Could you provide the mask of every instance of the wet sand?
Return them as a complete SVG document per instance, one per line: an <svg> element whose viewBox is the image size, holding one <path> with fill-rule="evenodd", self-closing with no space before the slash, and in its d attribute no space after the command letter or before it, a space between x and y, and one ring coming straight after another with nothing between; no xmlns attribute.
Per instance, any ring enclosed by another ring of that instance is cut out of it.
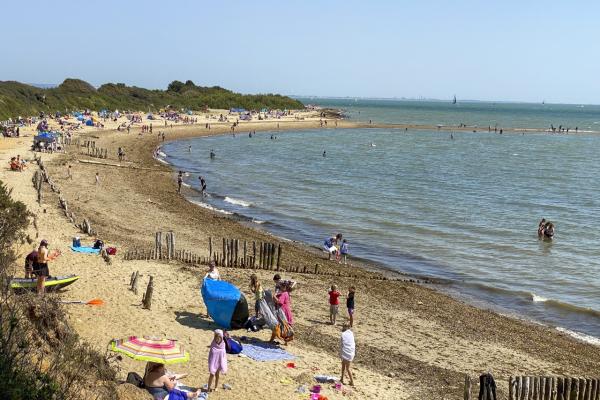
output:
<svg viewBox="0 0 600 400"><path fill-rule="evenodd" d="M99 257L72 253L68 248L72 237L79 235L86 244L92 241L70 224L58 208L58 196L45 188L43 205L37 205L31 182L32 168L23 173L0 170L0 179L14 189L14 196L25 202L38 217L39 238L50 239L50 247L61 250L63 255L51 265L51 274L78 273L82 278L59 295L66 299L85 300L102 297L105 307L72 306L69 310L71 323L86 341L103 350L111 338L134 334L167 336L181 340L192 354L190 363L172 367L178 372L188 372L191 376L184 381L191 385L205 384L208 376L206 361L207 349L214 324L207 316L198 288L207 267L152 261L126 261L121 257L128 248L152 248L155 231L175 231L178 247L208 257L208 236L219 241L223 237L281 243L284 249L283 267L320 265L320 270L357 276L353 278L305 274L281 273L284 277L298 281L298 289L292 295L296 336L288 350L298 357L295 369L286 368L284 362L258 363L246 358L230 356L230 372L223 381L234 388L211 395L211 399L266 399L299 398L295 391L300 384L315 384L310 378L315 374L339 375L338 348L341 322L346 319L345 307L341 306L338 327L328 325L327 289L333 283L338 284L344 296L350 284L356 286L356 388L348 388L354 398L409 399L461 398L465 373L475 377L486 371L494 372L502 399L507 396L507 382L510 375L559 375L594 376L600 365L600 348L577 341L553 329L473 307L439 292L432 286L399 281L371 279L379 273L358 263L349 268L324 260L322 253L308 246L280 239L227 217L191 204L176 192L175 173L152 158L152 152L160 143L157 137L159 121L151 134L138 135L137 127L129 133L92 130L79 135L96 140L96 145L110 149L109 160L91 159L71 145L67 153L42 156L79 222L87 217L105 243L119 248L110 267ZM141 293L135 295L126 288L133 270L144 274L139 286L144 288L150 275L154 276L155 287L152 311L141 309ZM214 124L210 131L201 125L166 128L166 140L230 132L229 124ZM237 284L251 301L248 270L220 268L222 277ZM129 168L123 168L81 163L77 160L117 162L116 151L119 146L126 148ZM236 133L245 134L250 130L276 130L278 121L242 123ZM319 128L318 118L308 121L279 122L280 130ZM2 163L8 161L11 154L24 149L31 139L23 138L10 150L0 149ZM143 373L143 363L125 359L119 362L123 378L130 369ZM339 121L337 129L368 126L389 128L393 126ZM272 287L272 271L256 271L265 288ZM248 333L240 331L233 333L267 340L270 332ZM324 393L332 400L345 397L327 386ZM74 180L66 180L66 164L73 165ZM95 186L94 175L100 173L101 185Z"/></svg>

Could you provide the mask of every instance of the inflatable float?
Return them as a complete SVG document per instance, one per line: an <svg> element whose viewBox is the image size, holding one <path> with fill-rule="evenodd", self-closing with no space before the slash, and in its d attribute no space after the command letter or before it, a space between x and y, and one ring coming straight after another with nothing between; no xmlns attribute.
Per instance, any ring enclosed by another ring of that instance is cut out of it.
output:
<svg viewBox="0 0 600 400"><path fill-rule="evenodd" d="M46 291L53 291L61 289L73 283L79 279L79 276L73 275L67 276L53 276L46 279L44 285ZM32 290L36 290L37 284L37 278L13 278L10 285L13 290L18 291Z"/></svg>
<svg viewBox="0 0 600 400"><path fill-rule="evenodd" d="M209 315L213 319L216 324L225 329L240 329L244 327L249 317L248 305L244 295L238 288L229 282L209 279L204 279L201 289L201 293Z"/></svg>

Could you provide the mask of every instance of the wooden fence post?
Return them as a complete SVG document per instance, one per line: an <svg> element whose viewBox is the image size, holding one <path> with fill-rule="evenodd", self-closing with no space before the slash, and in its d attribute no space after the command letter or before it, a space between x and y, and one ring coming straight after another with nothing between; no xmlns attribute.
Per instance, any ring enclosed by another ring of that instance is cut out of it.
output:
<svg viewBox="0 0 600 400"><path fill-rule="evenodd" d="M248 263L247 262L247 244L246 240L244 240L243 247L243 266L246 267Z"/></svg>
<svg viewBox="0 0 600 400"><path fill-rule="evenodd" d="M152 298L153 290L153 278L151 275L149 281L145 294L144 293L142 301L143 305L143 308L147 309L151 309Z"/></svg>
<svg viewBox="0 0 600 400"><path fill-rule="evenodd" d="M222 249L222 258L223 260L222 265L225 266L226 250L226 240L227 239L223 238Z"/></svg>
<svg viewBox="0 0 600 400"><path fill-rule="evenodd" d="M464 400L471 400L471 380L469 376L470 375L465 374L465 378L464 395Z"/></svg>
<svg viewBox="0 0 600 400"><path fill-rule="evenodd" d="M281 252L281 244L278 244L277 255L277 259L276 268L278 272L280 268Z"/></svg>
<svg viewBox="0 0 600 400"><path fill-rule="evenodd" d="M271 243L271 252L270 265L270 269L273 270L275 263L275 248L276 248L274 243Z"/></svg>

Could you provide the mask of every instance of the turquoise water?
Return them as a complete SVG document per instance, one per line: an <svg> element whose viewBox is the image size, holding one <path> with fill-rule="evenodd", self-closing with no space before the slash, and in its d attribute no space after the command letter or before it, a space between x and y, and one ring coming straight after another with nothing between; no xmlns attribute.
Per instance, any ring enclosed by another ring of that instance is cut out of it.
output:
<svg viewBox="0 0 600 400"><path fill-rule="evenodd" d="M184 140L165 144L166 161L190 174L185 181L197 189L198 173L206 178L210 197L191 196L193 201L242 216L277 234L320 246L327 235L342 232L349 241L352 255L372 260L395 270L442 279L445 289L463 297L553 325L600 337L600 261L597 247L600 237L596 224L600 220L599 173L600 136L589 134L568 135L548 134L506 134L454 132L452 141L449 132L378 129L329 130L257 133L252 139L246 134ZM556 223L556 236L553 242L539 241L536 234L538 221L543 217ZM217 157L212 161L208 156L213 148Z"/></svg>
<svg viewBox="0 0 600 400"><path fill-rule="evenodd" d="M347 99L334 99L300 98L306 104L312 104L343 109L349 118L366 121L370 120L385 123L398 123L428 125L457 125L462 123L471 126L476 126L486 130L490 127L505 128L550 128L552 123L556 128L562 125L571 129L600 131L600 105L543 104L517 103L507 103L471 102L458 100L455 105L449 101L415 101Z"/></svg>

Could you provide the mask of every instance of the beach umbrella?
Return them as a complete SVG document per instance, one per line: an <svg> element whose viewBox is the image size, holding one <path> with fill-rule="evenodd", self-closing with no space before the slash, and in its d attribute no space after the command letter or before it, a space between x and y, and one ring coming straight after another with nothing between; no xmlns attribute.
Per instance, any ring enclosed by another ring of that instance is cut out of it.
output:
<svg viewBox="0 0 600 400"><path fill-rule="evenodd" d="M182 345L178 344L176 340L151 337L144 336L144 337L131 336L123 339L113 339L110 343L110 350L124 354L131 358L136 360L168 364L183 363L189 361L189 353L185 351Z"/></svg>

